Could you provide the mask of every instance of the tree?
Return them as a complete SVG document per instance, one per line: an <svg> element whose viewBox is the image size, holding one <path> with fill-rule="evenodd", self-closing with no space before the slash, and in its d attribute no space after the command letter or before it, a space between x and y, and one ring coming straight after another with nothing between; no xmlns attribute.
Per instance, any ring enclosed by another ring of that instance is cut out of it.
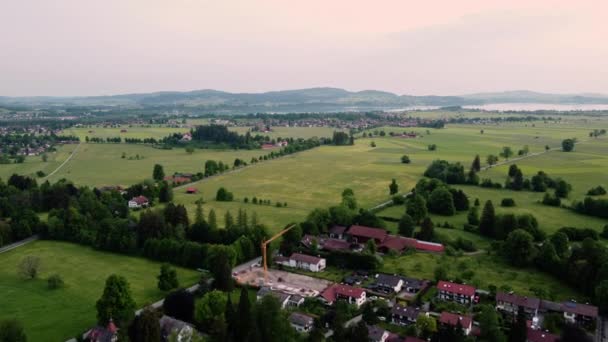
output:
<svg viewBox="0 0 608 342"><path fill-rule="evenodd" d="M363 305L362 312L362 318L365 323L369 325L374 325L378 323L380 321L374 309L374 306L372 302L368 301Z"/></svg>
<svg viewBox="0 0 608 342"><path fill-rule="evenodd" d="M372 255L375 255L377 251L377 247L374 239L369 239L366 244L366 252Z"/></svg>
<svg viewBox="0 0 608 342"><path fill-rule="evenodd" d="M341 204L349 209L353 210L357 208L357 203L353 190L349 188L343 190L342 197L342 202Z"/></svg>
<svg viewBox="0 0 608 342"><path fill-rule="evenodd" d="M517 314L516 318L511 325L508 337L508 342L527 342L527 325L526 320L527 320L525 312L522 307L520 307Z"/></svg>
<svg viewBox="0 0 608 342"><path fill-rule="evenodd" d="M554 247L557 254L560 258L564 258L567 254L569 250L569 240L568 236L564 233L558 231L558 232L552 235L550 239L550 240Z"/></svg>
<svg viewBox="0 0 608 342"><path fill-rule="evenodd" d="M159 187L159 202L162 203L167 203L172 201L173 197L173 191L172 189L166 181L161 181Z"/></svg>
<svg viewBox="0 0 608 342"><path fill-rule="evenodd" d="M179 290L172 292L167 296L163 302L163 312L167 315L186 322L190 322L193 321L194 309L194 296L186 290Z"/></svg>
<svg viewBox="0 0 608 342"><path fill-rule="evenodd" d="M190 146L187 146L185 149L188 154L192 154L194 151L194 147Z"/></svg>
<svg viewBox="0 0 608 342"><path fill-rule="evenodd" d="M412 237L414 232L415 227L415 223L411 216L407 214L404 214L401 218L399 222L398 227L399 234L405 237Z"/></svg>
<svg viewBox="0 0 608 342"><path fill-rule="evenodd" d="M49 289L58 289L64 286L64 282L62 278L59 274L53 274L55 275L51 275L47 280L47 285Z"/></svg>
<svg viewBox="0 0 608 342"><path fill-rule="evenodd" d="M437 331L437 324L435 318L421 314L418 317L416 321L416 328L418 332L419 337L426 339L428 338Z"/></svg>
<svg viewBox="0 0 608 342"><path fill-rule="evenodd" d="M156 312L150 309L145 309L139 316L134 319L131 337L131 342L136 342L161 341L161 334L159 321L160 317Z"/></svg>
<svg viewBox="0 0 608 342"><path fill-rule="evenodd" d="M495 165L498 161L498 157L495 155L488 155L486 159L488 165Z"/></svg>
<svg viewBox="0 0 608 342"><path fill-rule="evenodd" d="M562 141L562 150L565 152L569 152L573 151L575 145L575 141L572 139L566 139Z"/></svg>
<svg viewBox="0 0 608 342"><path fill-rule="evenodd" d="M369 331L366 323L363 319L363 321L360 321L351 329L348 340L350 342L369 342L370 340L369 335Z"/></svg>
<svg viewBox="0 0 608 342"><path fill-rule="evenodd" d="M210 229L211 230L218 230L217 221L216 215L214 209L211 209L208 215L208 221Z"/></svg>
<svg viewBox="0 0 608 342"><path fill-rule="evenodd" d="M230 291L234 288L234 283L232 277L232 264L234 255L234 251L231 246L216 245L209 249L208 258L209 267L214 279L214 287L221 290Z"/></svg>
<svg viewBox="0 0 608 342"><path fill-rule="evenodd" d="M403 155L401 158L401 162L405 164L409 164L411 161L408 155Z"/></svg>
<svg viewBox="0 0 608 342"><path fill-rule="evenodd" d="M421 229L419 233L416 236L418 239L426 241L430 241L433 239L434 235L434 226L430 218L426 217L427 218L424 218L421 224Z"/></svg>
<svg viewBox="0 0 608 342"><path fill-rule="evenodd" d="M214 289L213 291L207 292L201 299L196 302L195 309L195 319L215 340L222 340L221 337L226 335L226 328L225 311L227 299L226 293Z"/></svg>
<svg viewBox="0 0 608 342"><path fill-rule="evenodd" d="M569 193L571 190L571 185L566 182L562 179L557 179L555 182L555 196L561 198L567 198Z"/></svg>
<svg viewBox="0 0 608 342"><path fill-rule="evenodd" d="M406 213L417 223L421 221L425 217L428 215L427 207L425 199L420 195L414 193L414 196L409 198L406 204Z"/></svg>
<svg viewBox="0 0 608 342"><path fill-rule="evenodd" d="M434 273L435 281L437 282L441 280L447 280L448 278L448 273L447 268L442 265L440 265L435 268Z"/></svg>
<svg viewBox="0 0 608 342"><path fill-rule="evenodd" d="M38 275L40 268L41 261L39 257L33 256L27 256L22 259L19 265L19 274L27 279L35 279Z"/></svg>
<svg viewBox="0 0 608 342"><path fill-rule="evenodd" d="M27 342L27 337L25 333L24 329L22 325L18 320L14 319L8 319L0 321L0 342Z"/></svg>
<svg viewBox="0 0 608 342"><path fill-rule="evenodd" d="M216 200L219 201L232 201L233 199L233 194L225 189L224 187L220 187L217 191L216 196Z"/></svg>
<svg viewBox="0 0 608 342"><path fill-rule="evenodd" d="M153 179L157 181L161 181L164 179L165 175L164 171L163 166L159 164L155 164L154 166L153 173Z"/></svg>
<svg viewBox="0 0 608 342"><path fill-rule="evenodd" d="M456 209L455 209L453 197L450 191L444 187L439 187L433 190L429 196L428 203L429 212L430 211L437 214L448 216L451 216L455 214Z"/></svg>
<svg viewBox="0 0 608 342"><path fill-rule="evenodd" d="M483 209L482 214L479 225L479 230L481 234L490 237L494 237L495 234L496 218L494 207L491 201L489 199L485 204Z"/></svg>
<svg viewBox="0 0 608 342"><path fill-rule="evenodd" d="M520 229L516 229L507 236L503 246L503 252L510 263L516 266L528 266L534 258L536 253L535 247L533 242L533 238L527 231Z"/></svg>
<svg viewBox="0 0 608 342"><path fill-rule="evenodd" d="M567 324L562 328L562 333L559 340L561 342L592 342L593 340L581 327L571 324Z"/></svg>
<svg viewBox="0 0 608 342"><path fill-rule="evenodd" d="M506 159L507 160L513 155L513 151L512 151L511 147L507 146L504 146L501 151L500 156Z"/></svg>
<svg viewBox="0 0 608 342"><path fill-rule="evenodd" d="M389 189L390 195L394 195L398 193L399 186L398 185L396 182L396 181L393 177L391 184L390 182Z"/></svg>
<svg viewBox="0 0 608 342"><path fill-rule="evenodd" d="M479 215L478 208L477 206L474 206L470 208L468 213L467 216L467 220L470 225L474 225L475 226L479 225L480 221Z"/></svg>
<svg viewBox="0 0 608 342"><path fill-rule="evenodd" d="M483 341L504 342L506 339L504 335L500 329L497 313L493 306L489 305L483 305L479 316L480 336Z"/></svg>
<svg viewBox="0 0 608 342"><path fill-rule="evenodd" d="M479 172L481 169L480 159L479 155L476 155L473 162L471 166L471 169L476 172Z"/></svg>
<svg viewBox="0 0 608 342"><path fill-rule="evenodd" d="M251 324L252 320L251 313L251 303L249 297L248 292L246 287L242 287L241 289L238 307L238 328L235 335L237 341L245 341L251 329Z"/></svg>
<svg viewBox="0 0 608 342"><path fill-rule="evenodd" d="M135 302L132 297L129 285L127 281L124 277L112 274L106 280L104 291L101 298L96 302L98 324L105 326L112 318L117 326L126 328L133 319L136 306Z"/></svg>
<svg viewBox="0 0 608 342"><path fill-rule="evenodd" d="M237 314L232 303L231 297L229 294L227 297L226 306L225 310L224 315L226 322L227 330L227 334L232 338L236 337L236 331L238 328L238 319Z"/></svg>
<svg viewBox="0 0 608 342"><path fill-rule="evenodd" d="M284 310L282 310L279 301L273 296L264 296L262 299L256 302L254 310L255 324L257 332L260 341L269 342L288 342L294 340L294 331L290 325Z"/></svg>
<svg viewBox="0 0 608 342"><path fill-rule="evenodd" d="M160 273L158 277L157 276L158 282L158 288L162 291L168 291L179 287L179 283L177 277L177 271L168 264L163 264L160 269Z"/></svg>

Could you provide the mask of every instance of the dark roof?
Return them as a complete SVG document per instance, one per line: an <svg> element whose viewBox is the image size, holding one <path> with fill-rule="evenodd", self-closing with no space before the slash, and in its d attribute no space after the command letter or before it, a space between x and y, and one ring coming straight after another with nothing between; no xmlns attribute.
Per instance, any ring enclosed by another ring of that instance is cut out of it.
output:
<svg viewBox="0 0 608 342"><path fill-rule="evenodd" d="M289 319L290 323L301 326L312 326L314 322L314 318L305 314L294 312L290 315Z"/></svg>
<svg viewBox="0 0 608 342"><path fill-rule="evenodd" d="M326 250L332 251L333 250L348 250L350 247L350 243L346 241L337 239L326 239L322 245L322 248Z"/></svg>
<svg viewBox="0 0 608 342"><path fill-rule="evenodd" d="M415 248L416 243L415 239L392 235L387 235L387 236L379 247L380 248L385 248L389 250L392 250L400 252L408 248Z"/></svg>
<svg viewBox="0 0 608 342"><path fill-rule="evenodd" d="M317 264L323 260L323 259L318 257L297 253L293 253L290 257L289 259L305 263L312 264Z"/></svg>
<svg viewBox="0 0 608 342"><path fill-rule="evenodd" d="M440 281L437 285L438 290L443 291L454 293L470 297L474 296L475 292L475 287L468 285L453 283L444 281Z"/></svg>
<svg viewBox="0 0 608 342"><path fill-rule="evenodd" d="M544 311L555 311L557 312L562 311L561 306L563 306L559 303L554 302L542 299L540 303L540 309Z"/></svg>
<svg viewBox="0 0 608 342"><path fill-rule="evenodd" d="M384 241L388 234L385 229L368 227L364 226L354 225L349 228L348 233L349 235L354 236L360 237L371 238L376 239L380 241Z"/></svg>
<svg viewBox="0 0 608 342"><path fill-rule="evenodd" d="M329 233L332 234L338 235L343 234L346 230L347 228L343 226L335 225L329 229Z"/></svg>
<svg viewBox="0 0 608 342"><path fill-rule="evenodd" d="M182 329L186 326L192 327L191 326L191 325L183 321L174 318L169 316L164 315L160 318L159 322L161 330L161 334L164 336L169 336L172 332L177 330L178 331Z"/></svg>
<svg viewBox="0 0 608 342"><path fill-rule="evenodd" d="M420 309L415 307L397 304L392 307L391 312L392 315L397 315L407 317L411 319L416 319L419 315L421 311Z"/></svg>
<svg viewBox="0 0 608 342"><path fill-rule="evenodd" d="M598 317L598 307L586 304L576 303L571 301L567 301L562 304L562 310L565 312L590 317Z"/></svg>
<svg viewBox="0 0 608 342"><path fill-rule="evenodd" d="M520 296L513 293L497 292L496 297L496 301L500 301L510 303L519 307L522 307L537 310L540 305L540 299L537 298Z"/></svg>
<svg viewBox="0 0 608 342"><path fill-rule="evenodd" d="M454 326L458 325L457 324L459 320L461 325L464 329L469 328L472 326L472 318L469 316L456 314L443 311L445 312L442 312L439 319L440 323Z"/></svg>
<svg viewBox="0 0 608 342"><path fill-rule="evenodd" d="M375 283L378 284L392 287L396 287L402 279L400 277L392 275L386 274L379 274L376 279Z"/></svg>
<svg viewBox="0 0 608 342"><path fill-rule="evenodd" d="M281 304L287 300L290 296L291 295L285 294L285 293L273 290L267 287L262 287L259 291L258 289L257 296L259 297L263 297L267 295L270 295L278 299Z"/></svg>
<svg viewBox="0 0 608 342"><path fill-rule="evenodd" d="M375 325L373 326L368 326L370 325L367 326L368 330L368 336L371 341L380 341L386 330L382 328Z"/></svg>
<svg viewBox="0 0 608 342"><path fill-rule="evenodd" d="M527 335L527 341L530 342L556 342L559 340L559 336L540 330L534 330L530 328L528 328Z"/></svg>
<svg viewBox="0 0 608 342"><path fill-rule="evenodd" d="M417 288L419 289L424 287L428 284L428 280L422 280L414 278L406 277L400 277L403 279L405 288L406 287Z"/></svg>

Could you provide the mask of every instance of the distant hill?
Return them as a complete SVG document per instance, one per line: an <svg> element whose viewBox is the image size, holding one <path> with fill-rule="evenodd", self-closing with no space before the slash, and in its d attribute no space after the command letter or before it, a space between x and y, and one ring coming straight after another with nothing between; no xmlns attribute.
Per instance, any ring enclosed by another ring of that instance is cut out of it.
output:
<svg viewBox="0 0 608 342"><path fill-rule="evenodd" d="M401 95L383 91L369 90L353 92L342 89L325 87L294 90L276 91L260 93L232 93L208 89L185 92L168 91L149 93L83 97L0 97L0 105L27 106L57 106L61 107L84 106L122 106L135 108L140 107L159 107L182 106L200 109L204 111L227 112L278 112L376 110L397 109L415 106L434 106L441 107L450 106L479 105L497 103L532 103L555 104L608 104L608 96L599 94L549 94L526 91L511 91L496 93L482 93L458 96L423 96Z"/></svg>

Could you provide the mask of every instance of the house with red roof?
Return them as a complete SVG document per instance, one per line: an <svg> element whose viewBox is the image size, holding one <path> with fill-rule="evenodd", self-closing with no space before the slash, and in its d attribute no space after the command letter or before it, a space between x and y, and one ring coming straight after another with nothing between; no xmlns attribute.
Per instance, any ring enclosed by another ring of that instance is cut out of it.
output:
<svg viewBox="0 0 608 342"><path fill-rule="evenodd" d="M507 293L503 292L497 292L496 297L496 309L502 312L513 315L517 315L520 308L524 310L528 319L532 319L533 317L537 316L540 305L540 299L532 297L520 296L511 292Z"/></svg>
<svg viewBox="0 0 608 342"><path fill-rule="evenodd" d="M555 342L559 341L559 336L540 330L535 330L531 328L528 328L527 333L527 342Z"/></svg>
<svg viewBox="0 0 608 342"><path fill-rule="evenodd" d="M476 288L470 285L466 285L444 281L439 281L437 285L438 294L438 298L448 301L454 301L463 304L470 304L474 302L475 296Z"/></svg>
<svg viewBox="0 0 608 342"><path fill-rule="evenodd" d="M468 336L471 333L473 320L471 316L461 315L444 311L440 314L439 323L443 325L447 325L455 327L459 325L463 330L464 334Z"/></svg>
<svg viewBox="0 0 608 342"><path fill-rule="evenodd" d="M195 188L193 187L189 187L186 189L186 193L189 194L195 194L199 191Z"/></svg>
<svg viewBox="0 0 608 342"><path fill-rule="evenodd" d="M381 244L385 240L388 235L387 231L383 229L356 225L352 225L348 230L346 234L352 242L359 243L365 243L371 239L375 240L376 244Z"/></svg>
<svg viewBox="0 0 608 342"><path fill-rule="evenodd" d="M333 284L328 287L320 294L320 298L328 304L331 305L338 300L346 300L349 304L353 304L359 307L365 303L366 299L366 292L360 288L342 284Z"/></svg>
<svg viewBox="0 0 608 342"><path fill-rule="evenodd" d="M128 207L132 209L136 209L148 207L149 205L149 200L144 196L136 196L138 197L133 197L128 203Z"/></svg>
<svg viewBox="0 0 608 342"><path fill-rule="evenodd" d="M572 301L569 301L562 303L561 308L563 312L564 317L567 322L580 324L589 326L597 320L598 314L598 308L595 306L587 304L577 303Z"/></svg>
<svg viewBox="0 0 608 342"><path fill-rule="evenodd" d="M289 267L298 268L313 272L319 272L325 269L326 265L326 259L322 258L299 253L294 253L288 258L275 259L279 263Z"/></svg>

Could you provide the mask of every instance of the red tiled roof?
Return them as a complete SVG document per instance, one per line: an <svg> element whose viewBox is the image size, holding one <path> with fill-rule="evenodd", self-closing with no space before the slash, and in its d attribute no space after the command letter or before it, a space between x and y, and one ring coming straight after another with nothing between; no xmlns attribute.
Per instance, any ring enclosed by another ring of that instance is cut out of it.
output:
<svg viewBox="0 0 608 342"><path fill-rule="evenodd" d="M173 180L173 182L178 184L191 182L191 178L185 177L174 177Z"/></svg>
<svg viewBox="0 0 608 342"><path fill-rule="evenodd" d="M540 304L540 299L531 297L531 298L526 297L517 295L512 293L497 292L496 296L496 300L499 301L510 303L519 307L529 308L534 309L538 309Z"/></svg>
<svg viewBox="0 0 608 342"><path fill-rule="evenodd" d="M293 253L290 257L289 259L293 259L293 260L310 264L317 264L322 261L322 258L317 257L298 253Z"/></svg>
<svg viewBox="0 0 608 342"><path fill-rule="evenodd" d="M365 291L363 289L347 285L337 284L333 284L326 288L320 295L329 302L333 302L336 300L336 296L338 295L355 298L360 298Z"/></svg>
<svg viewBox="0 0 608 342"><path fill-rule="evenodd" d="M454 283L443 281L439 281L437 285L438 290L462 295L470 297L474 296L476 288L472 286Z"/></svg>
<svg viewBox="0 0 608 342"><path fill-rule="evenodd" d="M527 340L530 342L556 342L559 340L559 336L540 330L534 330L529 328L527 332Z"/></svg>
<svg viewBox="0 0 608 342"><path fill-rule="evenodd" d="M406 336L403 341L404 342L424 342L426 341L415 337Z"/></svg>
<svg viewBox="0 0 608 342"><path fill-rule="evenodd" d="M346 227L337 225L333 225L329 230L330 235L331 234L335 234L337 235L345 233Z"/></svg>
<svg viewBox="0 0 608 342"><path fill-rule="evenodd" d="M275 145L271 144L263 144L262 147L262 149L271 149L276 147Z"/></svg>
<svg viewBox="0 0 608 342"><path fill-rule="evenodd" d="M197 192L197 189L192 187L188 187L190 188L187 188L187 192L193 192L191 193Z"/></svg>
<svg viewBox="0 0 608 342"><path fill-rule="evenodd" d="M456 326L458 321L460 321L461 326L466 329L466 328L470 328L472 325L472 318L469 316L464 315L460 315L444 311L444 312L441 313L439 321L443 324L447 324L449 325Z"/></svg>
<svg viewBox="0 0 608 342"><path fill-rule="evenodd" d="M140 205L150 202L149 201L145 196L139 196L131 199L131 201L132 201Z"/></svg>
<svg viewBox="0 0 608 342"><path fill-rule="evenodd" d="M323 242L322 248L326 250L332 251L333 250L347 250L350 248L350 244L346 241L337 239L328 239Z"/></svg>
<svg viewBox="0 0 608 342"><path fill-rule="evenodd" d="M598 317L598 308L595 306L573 302L569 302L571 301L562 303L562 311L569 313L573 313L577 315L592 317Z"/></svg>
<svg viewBox="0 0 608 342"><path fill-rule="evenodd" d="M386 248L390 250L398 251L402 251L408 248L415 248L417 242L415 239L392 235L388 235L379 247L380 248Z"/></svg>
<svg viewBox="0 0 608 342"><path fill-rule="evenodd" d="M351 236L355 236L376 239L380 241L384 241L388 234L384 229L368 227L364 226L354 225L349 228L348 232Z"/></svg>

